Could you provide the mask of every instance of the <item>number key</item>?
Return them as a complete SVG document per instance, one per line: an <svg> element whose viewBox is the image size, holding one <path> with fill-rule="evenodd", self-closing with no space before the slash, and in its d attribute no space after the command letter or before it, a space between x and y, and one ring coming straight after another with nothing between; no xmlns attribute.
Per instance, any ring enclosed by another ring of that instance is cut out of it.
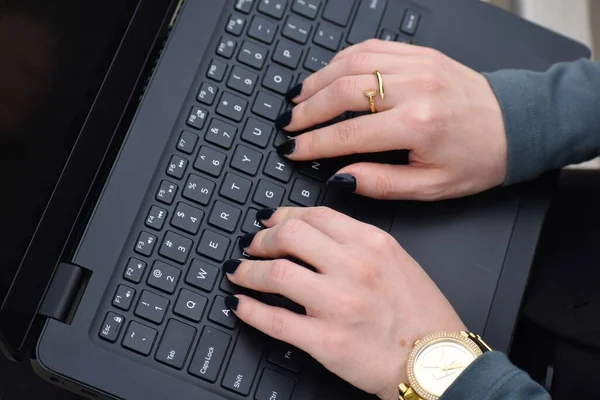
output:
<svg viewBox="0 0 600 400"><path fill-rule="evenodd" d="M194 174L190 174L186 183L182 196L187 199L195 202L202 205L207 205L210 200L215 187L215 183L211 181Z"/></svg>
<svg viewBox="0 0 600 400"><path fill-rule="evenodd" d="M170 301L163 297L148 291L143 291L138 302L138 304L135 310L135 315L139 317L158 324L162 322Z"/></svg>
<svg viewBox="0 0 600 400"><path fill-rule="evenodd" d="M204 82L201 87L198 93L197 98L198 101L207 105L212 105L216 96L218 92L218 88L214 85L208 82Z"/></svg>
<svg viewBox="0 0 600 400"><path fill-rule="evenodd" d="M162 244L159 249L159 254L166 258L179 263L184 264L186 261L189 253L192 246L192 241L189 239L175 233L171 231L167 231Z"/></svg>
<svg viewBox="0 0 600 400"><path fill-rule="evenodd" d="M244 113L246 109L248 102L241 98L226 92L224 92L221 97L219 104L216 110L217 114L221 115L237 122L240 122L243 118Z"/></svg>
<svg viewBox="0 0 600 400"><path fill-rule="evenodd" d="M176 210L171 219L171 225L191 234L196 234L199 230L201 222L204 216L204 212L201 210L196 208L180 202L177 206Z"/></svg>
<svg viewBox="0 0 600 400"><path fill-rule="evenodd" d="M163 262L158 260L154 262L151 272L148 277L147 284L152 287L156 288L167 293L173 293L175 289L181 274L181 270Z"/></svg>
<svg viewBox="0 0 600 400"><path fill-rule="evenodd" d="M258 75L245 69L235 65L227 82L227 86L242 93L249 95L253 92L256 82L258 78Z"/></svg>
<svg viewBox="0 0 600 400"><path fill-rule="evenodd" d="M235 136L237 132L237 128L232 125L217 119L213 119L210 125L205 137L206 141L227 149L231 147Z"/></svg>
<svg viewBox="0 0 600 400"><path fill-rule="evenodd" d="M238 55L238 61L260 70L263 66L268 53L268 50L264 47L260 46L245 40Z"/></svg>
<svg viewBox="0 0 600 400"><path fill-rule="evenodd" d="M220 174L226 159L226 155L218 151L212 149L206 146L201 146L196 160L194 166L194 168L217 178Z"/></svg>

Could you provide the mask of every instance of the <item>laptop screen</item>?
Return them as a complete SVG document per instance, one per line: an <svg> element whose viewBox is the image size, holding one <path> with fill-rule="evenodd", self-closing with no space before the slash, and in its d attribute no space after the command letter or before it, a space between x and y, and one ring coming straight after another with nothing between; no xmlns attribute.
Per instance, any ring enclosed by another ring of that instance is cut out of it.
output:
<svg viewBox="0 0 600 400"><path fill-rule="evenodd" d="M77 137L85 118L126 27L139 0L111 0L93 1L71 0L0 0L0 219L5 233L0 241L0 306L24 255Z"/></svg>

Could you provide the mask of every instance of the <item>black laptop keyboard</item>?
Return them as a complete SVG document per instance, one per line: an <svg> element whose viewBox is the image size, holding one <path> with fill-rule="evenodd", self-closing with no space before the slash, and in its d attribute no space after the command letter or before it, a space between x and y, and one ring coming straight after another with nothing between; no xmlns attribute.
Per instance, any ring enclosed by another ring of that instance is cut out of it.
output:
<svg viewBox="0 0 600 400"><path fill-rule="evenodd" d="M196 382L233 397L253 395L256 400L290 399L300 371L312 360L294 347L272 340L240 323L223 302L228 293L249 293L231 284L220 270L226 259L246 257L237 245L240 235L262 228L254 218L258 209L283 205L312 206L324 203L358 218L350 200L325 191L324 181L335 171L336 166L320 162L293 164L275 151L275 146L288 138L285 133L275 131L273 120L289 107L283 97L287 90L313 72L327 65L336 52L349 45L372 37L410 42L420 22L420 13L407 8L398 22L385 27L382 21L388 1L360 0L235 0L227 13L220 32L215 33L213 54L207 53L196 83L173 137L139 220L139 228L132 237L131 250L126 254L113 282L98 334L100 338L128 354L146 359ZM264 302L302 312L301 308L279 296L250 293ZM388 218L372 222L387 230L391 224Z"/></svg>

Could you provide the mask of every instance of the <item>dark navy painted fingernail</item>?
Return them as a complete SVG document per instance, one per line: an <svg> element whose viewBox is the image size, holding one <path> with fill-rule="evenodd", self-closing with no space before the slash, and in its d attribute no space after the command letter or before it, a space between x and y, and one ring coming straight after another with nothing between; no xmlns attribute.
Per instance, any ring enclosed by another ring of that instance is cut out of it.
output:
<svg viewBox="0 0 600 400"><path fill-rule="evenodd" d="M301 94L303 86L303 85L301 82L290 89L285 95L285 96L288 101L293 99Z"/></svg>
<svg viewBox="0 0 600 400"><path fill-rule="evenodd" d="M223 271L227 274L234 274L241 263L241 260L232 259L227 261L223 264Z"/></svg>
<svg viewBox="0 0 600 400"><path fill-rule="evenodd" d="M255 232L253 233L249 233L241 237L239 241L239 245L241 249L245 249L249 247L251 244L256 234Z"/></svg>
<svg viewBox="0 0 600 400"><path fill-rule="evenodd" d="M355 177L349 174L339 174L332 176L327 182L327 186L344 191L349 192L355 192L357 186L357 182Z"/></svg>
<svg viewBox="0 0 600 400"><path fill-rule="evenodd" d="M259 221L265 221L270 219L275 212L277 210L273 208L264 208L266 209L259 210L256 214L256 219Z"/></svg>
<svg viewBox="0 0 600 400"><path fill-rule="evenodd" d="M226 307L230 309L231 310L236 311L238 307L239 303L239 299L236 296L230 295L226 297L224 302Z"/></svg>
<svg viewBox="0 0 600 400"><path fill-rule="evenodd" d="M278 116L276 120L275 121L275 125L277 129L282 129L288 126L291 121L292 117L292 110L289 110L284 113Z"/></svg>
<svg viewBox="0 0 600 400"><path fill-rule="evenodd" d="M282 155L290 155L295 151L296 147L296 139L290 139L280 144L277 148L278 153Z"/></svg>

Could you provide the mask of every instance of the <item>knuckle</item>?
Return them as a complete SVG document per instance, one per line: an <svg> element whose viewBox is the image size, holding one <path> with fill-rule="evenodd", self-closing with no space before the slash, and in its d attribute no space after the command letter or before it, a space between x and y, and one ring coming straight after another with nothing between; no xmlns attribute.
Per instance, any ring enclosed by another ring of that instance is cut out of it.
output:
<svg viewBox="0 0 600 400"><path fill-rule="evenodd" d="M283 333L285 330L285 320L282 314L278 312L274 312L271 316L270 327L269 326L270 332L270 336L276 337L280 337Z"/></svg>
<svg viewBox="0 0 600 400"><path fill-rule="evenodd" d="M425 185L420 192L420 196L423 200L428 201L433 201L441 199L445 196L446 189L445 185L440 181L435 181Z"/></svg>
<svg viewBox="0 0 600 400"><path fill-rule="evenodd" d="M390 235L380 229L376 228L369 234L370 242L371 246L377 250L381 250L386 249L397 243Z"/></svg>
<svg viewBox="0 0 600 400"><path fill-rule="evenodd" d="M359 278L363 285L372 288L376 288L381 287L381 270L375 265L363 265L359 270Z"/></svg>
<svg viewBox="0 0 600 400"><path fill-rule="evenodd" d="M369 57L367 53L361 52L357 52L349 57L348 60L349 66L348 70L352 73L359 73L365 71L366 68L369 61Z"/></svg>
<svg viewBox="0 0 600 400"><path fill-rule="evenodd" d="M309 210L306 214L306 218L310 221L314 221L325 220L329 218L333 212L333 210L327 207L321 206L317 207L314 207Z"/></svg>
<svg viewBox="0 0 600 400"><path fill-rule="evenodd" d="M342 77L335 80L333 84L332 89L334 99L343 99L348 98L353 95L356 91L356 84L352 77Z"/></svg>
<svg viewBox="0 0 600 400"><path fill-rule="evenodd" d="M387 199L393 196L394 192L393 184L391 178L386 172L375 177L374 194L375 198L380 199Z"/></svg>
<svg viewBox="0 0 600 400"><path fill-rule="evenodd" d="M423 101L413 106L407 116L411 124L416 130L421 132L426 131L432 130L434 126L439 122L440 112L436 106L430 101Z"/></svg>
<svg viewBox="0 0 600 400"><path fill-rule="evenodd" d="M282 224L277 231L276 235L276 239L278 242L283 244L290 243L290 239L297 237L303 228L302 221L295 219L289 219Z"/></svg>
<svg viewBox="0 0 600 400"><path fill-rule="evenodd" d="M289 265L286 261L281 259L278 259L271 262L271 267L268 271L267 278L271 286L279 286L285 282L289 277L290 270Z"/></svg>
<svg viewBox="0 0 600 400"><path fill-rule="evenodd" d="M341 123L335 125L334 145L341 146L346 146L355 143L359 134L359 128L358 124L355 119L351 119Z"/></svg>
<svg viewBox="0 0 600 400"><path fill-rule="evenodd" d="M436 93L443 89L444 85L442 79L440 75L437 71L438 66L436 67L432 67L426 64L422 67L422 71L416 77L416 84L422 92L429 93L429 94Z"/></svg>

